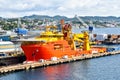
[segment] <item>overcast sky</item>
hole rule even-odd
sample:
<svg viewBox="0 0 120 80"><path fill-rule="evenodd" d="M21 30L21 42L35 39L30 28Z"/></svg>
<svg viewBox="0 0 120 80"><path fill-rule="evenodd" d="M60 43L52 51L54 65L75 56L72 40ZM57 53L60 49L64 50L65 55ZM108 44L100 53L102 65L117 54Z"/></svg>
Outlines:
<svg viewBox="0 0 120 80"><path fill-rule="evenodd" d="M47 15L51 16L58 15L70 17L74 17L75 15L76 14L80 16L120 16L120 0L0 0L0 16L3 17L9 17L9 18L13 17L17 17L28 16L33 14L42 15Z"/></svg>

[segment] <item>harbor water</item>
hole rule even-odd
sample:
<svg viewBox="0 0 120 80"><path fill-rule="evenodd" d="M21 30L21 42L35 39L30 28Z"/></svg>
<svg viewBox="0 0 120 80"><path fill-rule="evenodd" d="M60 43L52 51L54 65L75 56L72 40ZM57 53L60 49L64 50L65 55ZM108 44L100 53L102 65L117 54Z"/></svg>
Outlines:
<svg viewBox="0 0 120 80"><path fill-rule="evenodd" d="M85 60L74 62L63 64L52 66L44 67L30 70L24 71L15 72L3 75L0 75L0 80L120 80L120 61L119 63L120 59L120 55L119 54L117 55L109 56L98 58L93 59Z"/></svg>
<svg viewBox="0 0 120 80"><path fill-rule="evenodd" d="M38 69L33 69L24 71L20 71L11 73L4 74L0 74L0 80L120 80L120 55L119 54L115 55L109 56L97 58L85 60L74 62L62 64L52 66L37 68ZM115 34L120 34L120 28L98 28L100 29L95 29L94 33L98 32L102 33ZM81 30L75 30L75 32L79 32Z"/></svg>

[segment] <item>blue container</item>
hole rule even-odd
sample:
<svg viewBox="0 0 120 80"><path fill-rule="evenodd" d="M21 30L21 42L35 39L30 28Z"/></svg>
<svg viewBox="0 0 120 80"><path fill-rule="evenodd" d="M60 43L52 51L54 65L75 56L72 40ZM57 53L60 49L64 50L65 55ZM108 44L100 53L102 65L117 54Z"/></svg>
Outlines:
<svg viewBox="0 0 120 80"><path fill-rule="evenodd" d="M26 29L19 28L15 29L15 32L20 35L25 35L29 32L28 31L27 29Z"/></svg>
<svg viewBox="0 0 120 80"><path fill-rule="evenodd" d="M112 52L113 50L113 48L107 48L107 52Z"/></svg>
<svg viewBox="0 0 120 80"><path fill-rule="evenodd" d="M120 50L120 47L118 46L114 47L107 47L107 52L117 51Z"/></svg>
<svg viewBox="0 0 120 80"><path fill-rule="evenodd" d="M0 56L6 56L6 54L2 53L4 54L0 54Z"/></svg>
<svg viewBox="0 0 120 80"><path fill-rule="evenodd" d="M1 35L0 38L0 40L5 41L10 41L11 39L9 35Z"/></svg>

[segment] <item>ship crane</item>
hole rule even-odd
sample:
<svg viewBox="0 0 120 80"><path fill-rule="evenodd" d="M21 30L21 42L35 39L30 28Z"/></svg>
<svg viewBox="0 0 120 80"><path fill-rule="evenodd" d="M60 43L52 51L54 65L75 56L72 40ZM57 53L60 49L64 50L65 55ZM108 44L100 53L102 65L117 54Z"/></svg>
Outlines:
<svg viewBox="0 0 120 80"><path fill-rule="evenodd" d="M71 45L71 48L74 50L76 50L76 46L75 42L82 43L83 43L83 50L90 50L89 40L89 36L88 32L85 31L85 32L78 34L72 34L72 26L69 24L64 24L64 20L61 21L62 27L62 32L64 36L63 36L65 40L67 40L69 45ZM82 37L83 39L84 40L81 39Z"/></svg>

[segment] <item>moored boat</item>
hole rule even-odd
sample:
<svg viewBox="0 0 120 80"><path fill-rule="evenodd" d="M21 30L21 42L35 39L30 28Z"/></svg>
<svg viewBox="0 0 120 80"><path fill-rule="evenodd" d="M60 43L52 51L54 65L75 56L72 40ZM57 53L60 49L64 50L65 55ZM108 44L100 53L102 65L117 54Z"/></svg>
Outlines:
<svg viewBox="0 0 120 80"><path fill-rule="evenodd" d="M21 63L26 60L25 56L24 55L19 49L17 46L16 48L16 46L13 42L9 41L0 41L0 66L6 65L10 65L14 64Z"/></svg>
<svg viewBox="0 0 120 80"><path fill-rule="evenodd" d="M66 56L69 58L69 57L81 55L85 54L89 54L101 52L105 52L106 50L106 48L100 47L91 47L90 45L89 36L88 32L84 31L83 33L74 34L71 32L72 26L69 24L64 24L63 20L62 22L61 20L62 24L61 22L62 26L61 24L62 29L61 32L59 32L55 29L58 27L52 25L50 26L46 26L46 28L45 32L42 33L38 36L34 38L30 39L23 39L19 41L22 41L21 47L23 50L25 54L27 61L38 61L42 59L47 60L63 58ZM79 47L77 44L77 48L76 46L76 43L79 44Z"/></svg>

